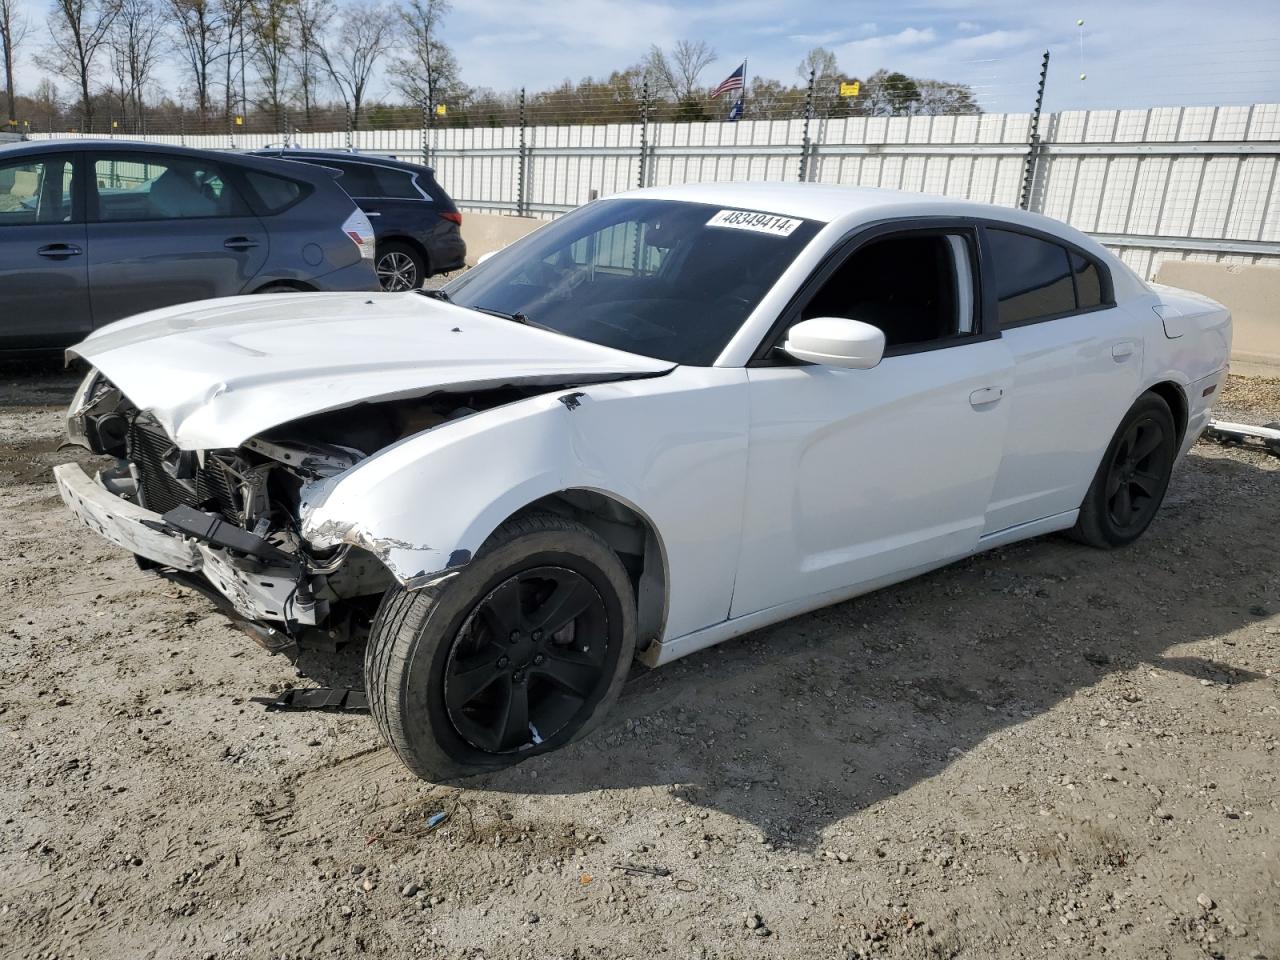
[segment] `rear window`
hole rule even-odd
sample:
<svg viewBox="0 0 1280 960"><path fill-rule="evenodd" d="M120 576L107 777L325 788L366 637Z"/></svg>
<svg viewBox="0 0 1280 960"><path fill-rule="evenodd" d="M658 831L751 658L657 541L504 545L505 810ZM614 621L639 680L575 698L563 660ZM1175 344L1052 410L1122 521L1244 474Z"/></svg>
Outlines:
<svg viewBox="0 0 1280 960"><path fill-rule="evenodd" d="M414 185L412 174L391 168L359 163L336 163L332 165L343 172L339 182L351 197L427 200Z"/></svg>
<svg viewBox="0 0 1280 960"><path fill-rule="evenodd" d="M247 169L245 176L249 184L260 200L263 212L267 214L276 214L284 211L300 200L303 194L303 184L288 178Z"/></svg>
<svg viewBox="0 0 1280 960"><path fill-rule="evenodd" d="M1071 256L1075 280L1078 305L1081 310L1095 308L1103 305L1103 299L1100 272L1097 263L1082 254L1073 251Z"/></svg>
<svg viewBox="0 0 1280 960"><path fill-rule="evenodd" d="M992 254L997 292L999 322L1003 327L1047 317L1071 313L1076 309L1071 267L1065 247L1028 235L990 228L987 232Z"/></svg>

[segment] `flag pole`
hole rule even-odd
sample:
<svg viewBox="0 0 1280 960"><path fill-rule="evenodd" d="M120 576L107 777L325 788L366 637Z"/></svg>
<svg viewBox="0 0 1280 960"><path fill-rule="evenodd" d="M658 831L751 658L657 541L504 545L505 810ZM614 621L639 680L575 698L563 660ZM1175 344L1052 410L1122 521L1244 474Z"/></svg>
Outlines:
<svg viewBox="0 0 1280 960"><path fill-rule="evenodd" d="M747 99L747 58L744 57L743 66L743 87L741 93L742 110L739 116L739 120L745 119L745 111Z"/></svg>

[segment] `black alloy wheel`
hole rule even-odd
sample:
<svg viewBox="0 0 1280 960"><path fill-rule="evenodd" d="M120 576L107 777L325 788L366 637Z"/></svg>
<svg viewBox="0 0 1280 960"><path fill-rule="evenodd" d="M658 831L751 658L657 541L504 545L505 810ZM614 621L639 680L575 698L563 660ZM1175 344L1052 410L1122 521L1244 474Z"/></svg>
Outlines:
<svg viewBox="0 0 1280 960"><path fill-rule="evenodd" d="M1172 463L1172 446L1166 434L1166 427L1150 415L1129 424L1114 452L1106 482L1105 493L1109 517L1120 534L1143 530L1152 518L1161 501Z"/></svg>
<svg viewBox="0 0 1280 960"><path fill-rule="evenodd" d="M1081 505L1077 522L1070 534L1078 540L1098 548L1112 548L1126 545L1137 539L1150 525L1162 502L1170 480L1180 441L1179 432L1169 406L1162 397L1154 393L1145 393L1137 400L1122 420L1105 453Z"/></svg>
<svg viewBox="0 0 1280 960"><path fill-rule="evenodd" d="M479 602L456 635L445 670L444 697L448 718L460 736L473 747L495 755L529 748L557 735L577 716L598 689L606 674L607 615L603 599L583 575L566 567L538 566L508 577Z"/></svg>

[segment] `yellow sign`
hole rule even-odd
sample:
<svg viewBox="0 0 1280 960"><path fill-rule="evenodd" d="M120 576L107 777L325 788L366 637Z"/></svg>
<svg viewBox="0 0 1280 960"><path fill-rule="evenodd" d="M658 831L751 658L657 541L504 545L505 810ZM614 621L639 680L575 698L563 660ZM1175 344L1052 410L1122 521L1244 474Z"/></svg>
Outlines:
<svg viewBox="0 0 1280 960"><path fill-rule="evenodd" d="M857 97L860 92L860 81L856 80L852 82L840 82L839 94L843 97Z"/></svg>
<svg viewBox="0 0 1280 960"><path fill-rule="evenodd" d="M235 118L235 124L238 126L244 126L244 120L243 116L237 115Z"/></svg>
<svg viewBox="0 0 1280 960"><path fill-rule="evenodd" d="M111 123L111 127L114 129L118 128L118 122L113 120Z"/></svg>
<svg viewBox="0 0 1280 960"><path fill-rule="evenodd" d="M441 103L436 105L435 110L435 114L438 116L447 116L447 108L445 104Z"/></svg>

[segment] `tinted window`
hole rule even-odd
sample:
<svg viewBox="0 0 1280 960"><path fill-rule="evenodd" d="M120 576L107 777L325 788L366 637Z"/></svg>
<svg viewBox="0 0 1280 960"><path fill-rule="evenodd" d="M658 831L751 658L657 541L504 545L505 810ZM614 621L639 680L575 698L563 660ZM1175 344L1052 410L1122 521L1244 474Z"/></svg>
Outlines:
<svg viewBox="0 0 1280 960"><path fill-rule="evenodd" d="M97 220L102 221L129 221L242 216L247 210L240 195L224 178L220 167L211 161L146 153L140 154L121 153L96 156L93 162L93 176L97 191Z"/></svg>
<svg viewBox="0 0 1280 960"><path fill-rule="evenodd" d="M919 234L878 239L856 250L823 285L802 312L802 318L839 317L859 320L877 327L885 333L887 347L925 343L973 332L972 262L968 240L960 235Z"/></svg>
<svg viewBox="0 0 1280 960"><path fill-rule="evenodd" d="M1071 257L1075 278L1078 307L1083 310L1097 307L1103 304L1099 266L1088 257L1073 251Z"/></svg>
<svg viewBox="0 0 1280 960"><path fill-rule="evenodd" d="M781 274L817 232L819 224L795 218L728 210L711 205L634 198L589 204L539 229L515 246L463 275L445 289L457 304L523 314L532 322L580 339L660 359L695 365L710 365Z"/></svg>
<svg viewBox="0 0 1280 960"><path fill-rule="evenodd" d="M245 170L244 175L261 202L263 212L267 214L275 214L283 211L299 200L302 194L302 185L291 179L261 172Z"/></svg>
<svg viewBox="0 0 1280 960"><path fill-rule="evenodd" d="M377 168L377 178L381 196L388 198L424 200L429 199L414 186L412 174L389 168Z"/></svg>
<svg viewBox="0 0 1280 960"><path fill-rule="evenodd" d="M28 158L0 164L0 225L14 225L67 222L72 218L72 159L68 157Z"/></svg>
<svg viewBox="0 0 1280 960"><path fill-rule="evenodd" d="M331 163L325 160L325 164L341 171L342 175L338 182L351 197L377 197L382 195L376 175L376 169L367 165L344 163Z"/></svg>
<svg viewBox="0 0 1280 960"><path fill-rule="evenodd" d="M1076 306L1071 273L1066 248L1028 235L993 229L987 231L993 260L1000 323L1005 326L1038 318L1074 312Z"/></svg>

